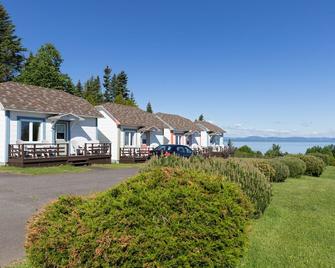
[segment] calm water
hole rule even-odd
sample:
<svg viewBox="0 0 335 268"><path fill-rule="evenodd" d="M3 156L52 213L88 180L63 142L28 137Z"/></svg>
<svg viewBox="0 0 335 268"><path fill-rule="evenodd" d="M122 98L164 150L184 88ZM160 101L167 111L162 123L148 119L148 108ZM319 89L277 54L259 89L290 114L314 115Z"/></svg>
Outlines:
<svg viewBox="0 0 335 268"><path fill-rule="evenodd" d="M233 145L236 147L240 147L244 145L248 145L250 147L255 151L260 151L264 153L273 146L271 145L274 144L278 144L281 146L281 150L282 152L295 153L305 153L306 149L313 146L322 146L322 147L326 145L332 144L334 143L328 142L309 142L311 143L305 142L285 142L277 141L279 142L270 141L272 142L262 141L251 141L241 142L233 141Z"/></svg>

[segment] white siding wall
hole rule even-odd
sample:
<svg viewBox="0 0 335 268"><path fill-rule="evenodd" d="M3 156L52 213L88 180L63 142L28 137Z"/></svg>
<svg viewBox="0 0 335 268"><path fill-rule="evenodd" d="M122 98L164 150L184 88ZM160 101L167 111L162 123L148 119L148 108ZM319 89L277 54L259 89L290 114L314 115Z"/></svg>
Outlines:
<svg viewBox="0 0 335 268"><path fill-rule="evenodd" d="M7 156L8 158L7 151L7 129L7 122L6 115L4 110L0 110L0 165L4 165L7 161Z"/></svg>
<svg viewBox="0 0 335 268"><path fill-rule="evenodd" d="M171 133L170 129L165 128L163 132L163 137L164 135L163 140L164 138L163 143L164 144L168 144L172 142L171 139Z"/></svg>
<svg viewBox="0 0 335 268"><path fill-rule="evenodd" d="M151 130L150 135L150 147L154 148L160 145L164 144L164 138L163 131L157 132L152 132Z"/></svg>
<svg viewBox="0 0 335 268"><path fill-rule="evenodd" d="M121 132L117 125L115 121L108 116L105 111L101 110L98 111L103 115L103 118L98 118L98 138L100 142L110 142L112 145L112 162L119 162L120 141L121 137Z"/></svg>
<svg viewBox="0 0 335 268"><path fill-rule="evenodd" d="M96 142L98 141L97 134L96 119L94 118L88 118L83 121L72 121L70 125L70 127L71 141L76 140L76 141L87 142Z"/></svg>
<svg viewBox="0 0 335 268"><path fill-rule="evenodd" d="M209 136L207 132L205 131L201 131L201 139L200 137L201 141L201 145L202 147L206 147L209 146Z"/></svg>

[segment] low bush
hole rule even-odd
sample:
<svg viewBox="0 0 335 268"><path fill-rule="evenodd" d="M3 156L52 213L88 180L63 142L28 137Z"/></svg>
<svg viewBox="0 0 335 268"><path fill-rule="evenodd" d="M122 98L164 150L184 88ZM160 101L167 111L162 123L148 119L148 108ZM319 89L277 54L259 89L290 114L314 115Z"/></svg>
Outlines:
<svg viewBox="0 0 335 268"><path fill-rule="evenodd" d="M333 155L331 154L315 152L316 153L310 153L307 155L311 155L319 158L323 160L324 163L328 166L335 166L335 159Z"/></svg>
<svg viewBox="0 0 335 268"><path fill-rule="evenodd" d="M255 167L268 178L269 178L270 181L272 181L276 174L276 172L275 170L269 162L268 160L264 159L256 159L250 158L248 159L244 159L244 161L248 161L249 162Z"/></svg>
<svg viewBox="0 0 335 268"><path fill-rule="evenodd" d="M62 197L47 206L32 218L29 223L26 244L26 251L27 257L34 267L220 267L236 267L245 249L247 238L246 229L252 208L251 203L236 184L227 181L221 176L212 176L198 171L163 168L141 173L128 181L95 196L88 198L74 197L70 196Z"/></svg>
<svg viewBox="0 0 335 268"><path fill-rule="evenodd" d="M305 162L306 166L306 169L305 174L311 176L319 177L322 173L324 169L325 165L325 164L321 158L316 157L312 155L299 155L296 157L298 157Z"/></svg>
<svg viewBox="0 0 335 268"><path fill-rule="evenodd" d="M259 216L266 208L270 202L271 198L271 185L268 178L263 175L259 170L252 165L242 160L233 158L229 159L215 158L192 157L189 159L173 156L163 158L154 158L149 161L144 169L145 171L155 167L176 167L195 170L209 174L224 176L230 181L237 183L254 204L255 208L255 216Z"/></svg>
<svg viewBox="0 0 335 268"><path fill-rule="evenodd" d="M301 176L305 174L306 169L306 165L304 161L298 158L294 157L288 157L290 156L286 157L279 158L279 160L285 164L289 169L290 177L296 178Z"/></svg>
<svg viewBox="0 0 335 268"><path fill-rule="evenodd" d="M282 182L286 180L290 175L289 167L281 161L277 159L269 159L268 161L275 171L275 176L271 178L271 181L274 182Z"/></svg>
<svg viewBox="0 0 335 268"><path fill-rule="evenodd" d="M236 149L234 153L234 157L239 157L244 158L244 157L248 158L252 158L252 157L256 158L259 157L263 157L263 154L259 151L253 151L249 146L245 145Z"/></svg>

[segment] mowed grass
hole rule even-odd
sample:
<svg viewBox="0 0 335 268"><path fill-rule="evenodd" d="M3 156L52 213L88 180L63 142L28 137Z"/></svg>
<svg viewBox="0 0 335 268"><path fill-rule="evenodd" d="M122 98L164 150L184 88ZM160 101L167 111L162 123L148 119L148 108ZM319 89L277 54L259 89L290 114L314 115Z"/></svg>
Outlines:
<svg viewBox="0 0 335 268"><path fill-rule="evenodd" d="M111 164L94 164L93 167L103 168L110 169L119 169L136 168L140 168L144 166L146 164L144 163L113 163Z"/></svg>
<svg viewBox="0 0 335 268"><path fill-rule="evenodd" d="M86 172L90 170L90 168L85 166L78 167L69 165L60 165L62 166L41 167L25 167L25 168L10 166L1 166L0 169L0 173L8 173L24 175L44 175L66 173L79 173Z"/></svg>
<svg viewBox="0 0 335 268"><path fill-rule="evenodd" d="M254 221L251 227L250 240L250 248L240 267L292 267L296 268L303 267L335 267L335 167L329 167L320 178L308 177L307 176L296 179L288 179L286 182L273 185L273 200L263 216L259 219Z"/></svg>

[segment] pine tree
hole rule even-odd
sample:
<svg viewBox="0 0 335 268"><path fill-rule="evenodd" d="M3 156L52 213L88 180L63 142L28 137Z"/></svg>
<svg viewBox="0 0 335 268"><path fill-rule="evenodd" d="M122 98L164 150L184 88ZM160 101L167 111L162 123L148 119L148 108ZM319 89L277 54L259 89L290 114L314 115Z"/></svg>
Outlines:
<svg viewBox="0 0 335 268"><path fill-rule="evenodd" d="M204 121L204 116L205 115L201 114L198 119L198 121Z"/></svg>
<svg viewBox="0 0 335 268"><path fill-rule="evenodd" d="M116 83L115 94L118 95L122 95L122 97L126 100L130 98L129 94L128 83L128 78L127 74L123 71L122 71L117 75L116 79Z"/></svg>
<svg viewBox="0 0 335 268"><path fill-rule="evenodd" d="M108 102L112 102L114 100L115 96L114 88L113 86L113 82L111 78L112 69L107 66L106 67L104 70L103 83L104 89L105 87L104 97L104 101ZM113 79L115 79L114 77L113 75Z"/></svg>
<svg viewBox="0 0 335 268"><path fill-rule="evenodd" d="M16 79L16 81L21 82L27 84L62 90L72 94L74 93L75 89L70 77L66 74L63 74L60 69L63 60L59 51L51 44L45 44L37 51L36 55L31 54L27 60L21 73Z"/></svg>
<svg viewBox="0 0 335 268"><path fill-rule="evenodd" d="M103 96L101 93L101 87L100 80L99 76L95 77L92 76L85 84L84 86L83 97L89 102L93 105L97 105L101 103L102 103L103 97Z"/></svg>
<svg viewBox="0 0 335 268"><path fill-rule="evenodd" d="M147 104L146 111L150 113L153 113L152 106L150 102L150 100Z"/></svg>
<svg viewBox="0 0 335 268"><path fill-rule="evenodd" d="M82 97L83 95L83 87L80 80L79 80L76 85L74 89L74 90L73 94L77 96Z"/></svg>
<svg viewBox="0 0 335 268"><path fill-rule="evenodd" d="M0 4L0 82L8 81L14 78L18 73L21 69L25 58L23 52L27 50L21 46L21 39L15 35L15 27L12 22L8 14L3 5Z"/></svg>

